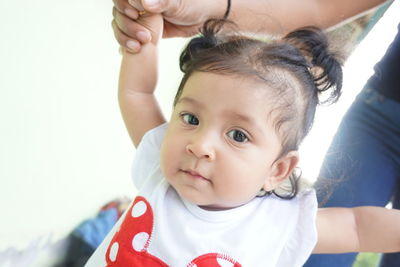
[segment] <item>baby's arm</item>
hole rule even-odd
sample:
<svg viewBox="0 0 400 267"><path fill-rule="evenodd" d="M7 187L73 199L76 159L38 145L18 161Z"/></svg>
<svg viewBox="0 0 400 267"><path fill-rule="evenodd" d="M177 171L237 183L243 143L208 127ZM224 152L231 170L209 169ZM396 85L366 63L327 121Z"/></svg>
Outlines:
<svg viewBox="0 0 400 267"><path fill-rule="evenodd" d="M318 241L313 253L335 253L358 252L396 252L400 251L400 211L377 207L367 207L345 208L328 208L320 209L317 214L317 221Z"/></svg>
<svg viewBox="0 0 400 267"><path fill-rule="evenodd" d="M154 94L157 81L157 44L161 37L163 26L163 20L161 14L145 14L136 21L140 23L150 30L152 34L152 38L150 42L142 46L139 53L133 54L122 48L122 60L120 70L118 98L121 111L128 132L135 146L138 146L142 137L148 130L157 126L165 122L163 115Z"/></svg>

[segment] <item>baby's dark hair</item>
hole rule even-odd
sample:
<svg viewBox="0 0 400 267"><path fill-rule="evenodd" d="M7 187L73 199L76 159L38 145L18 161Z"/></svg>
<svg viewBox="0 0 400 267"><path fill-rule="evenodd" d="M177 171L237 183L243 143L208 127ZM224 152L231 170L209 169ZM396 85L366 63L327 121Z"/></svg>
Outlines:
<svg viewBox="0 0 400 267"><path fill-rule="evenodd" d="M312 126L317 105L335 103L341 94L342 82L342 68L336 54L329 51L327 38L322 31L314 27L301 28L290 33L278 40L274 40L269 42L241 35L232 30L219 33L222 27L235 26L233 22L223 19L213 19L205 22L201 30L201 35L192 39L180 55L180 67L184 74L175 98L174 105L176 104L189 77L195 72L209 72L218 74L252 78L266 85L273 90L271 98L266 104L272 110L270 114L273 118L275 127L282 141L282 149L277 159L293 150L298 150L300 143L308 133ZM281 198L290 199L296 196L299 190L298 185L299 173L294 171L289 180L291 185L285 194L273 193Z"/></svg>

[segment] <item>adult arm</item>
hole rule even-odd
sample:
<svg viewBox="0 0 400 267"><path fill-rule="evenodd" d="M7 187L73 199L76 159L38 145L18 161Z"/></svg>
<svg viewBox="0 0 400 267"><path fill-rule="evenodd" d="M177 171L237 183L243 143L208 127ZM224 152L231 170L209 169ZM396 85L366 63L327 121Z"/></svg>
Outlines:
<svg viewBox="0 0 400 267"><path fill-rule="evenodd" d="M262 0L231 0L231 12L229 19L233 20L239 27L243 31L280 35L285 34L299 27L312 25L325 29L347 20L385 2L385 0L356 0L352 1L344 0ZM119 11L114 15L122 34L116 34L116 38L122 46L126 46L128 40L137 40L142 43L146 43L148 39L138 37L138 32L147 30L136 22L137 10L146 10L150 12L163 14L164 22L163 37L186 37L197 33L201 24L209 18L222 17L227 7L227 0L151 0L157 4L149 5L146 0L128 0L114 0L114 7Z"/></svg>
<svg viewBox="0 0 400 267"><path fill-rule="evenodd" d="M386 1L384 0L357 0L353 1L343 0L305 0L301 1L295 0L233 0L231 19L237 23L242 30L253 32L254 31L280 35L290 32L300 27L313 25L322 29L326 29L355 16L363 13L376 6Z"/></svg>
<svg viewBox="0 0 400 267"><path fill-rule="evenodd" d="M366 206L365 207L347 208L328 208L320 209L317 214L317 223L318 241L313 253L336 253L359 252L385 252L387 253L400 251L400 211L378 207Z"/></svg>

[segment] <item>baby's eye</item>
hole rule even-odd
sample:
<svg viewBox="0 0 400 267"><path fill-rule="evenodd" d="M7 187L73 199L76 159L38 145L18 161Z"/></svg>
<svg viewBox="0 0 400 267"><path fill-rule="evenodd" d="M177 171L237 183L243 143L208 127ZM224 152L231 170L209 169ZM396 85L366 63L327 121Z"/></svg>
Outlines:
<svg viewBox="0 0 400 267"><path fill-rule="evenodd" d="M187 113L181 115L183 121L187 124L194 125L198 125L199 123L199 121L197 117L191 114Z"/></svg>
<svg viewBox="0 0 400 267"><path fill-rule="evenodd" d="M249 140L247 136L243 131L237 130L232 130L227 133L228 137L232 139L237 142L242 142L240 143L247 142Z"/></svg>

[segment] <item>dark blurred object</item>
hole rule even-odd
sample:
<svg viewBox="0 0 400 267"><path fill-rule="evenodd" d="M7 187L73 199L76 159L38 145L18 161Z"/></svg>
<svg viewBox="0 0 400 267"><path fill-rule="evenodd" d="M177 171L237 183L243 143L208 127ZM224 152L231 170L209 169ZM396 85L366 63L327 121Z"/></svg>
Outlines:
<svg viewBox="0 0 400 267"><path fill-rule="evenodd" d="M95 250L100 244L124 212L130 203L128 199L124 198L111 201L102 207L96 217L91 219L88 219L83 222L76 228L72 232L68 237L68 244L66 254L63 262L53 267L80 267L84 266Z"/></svg>

